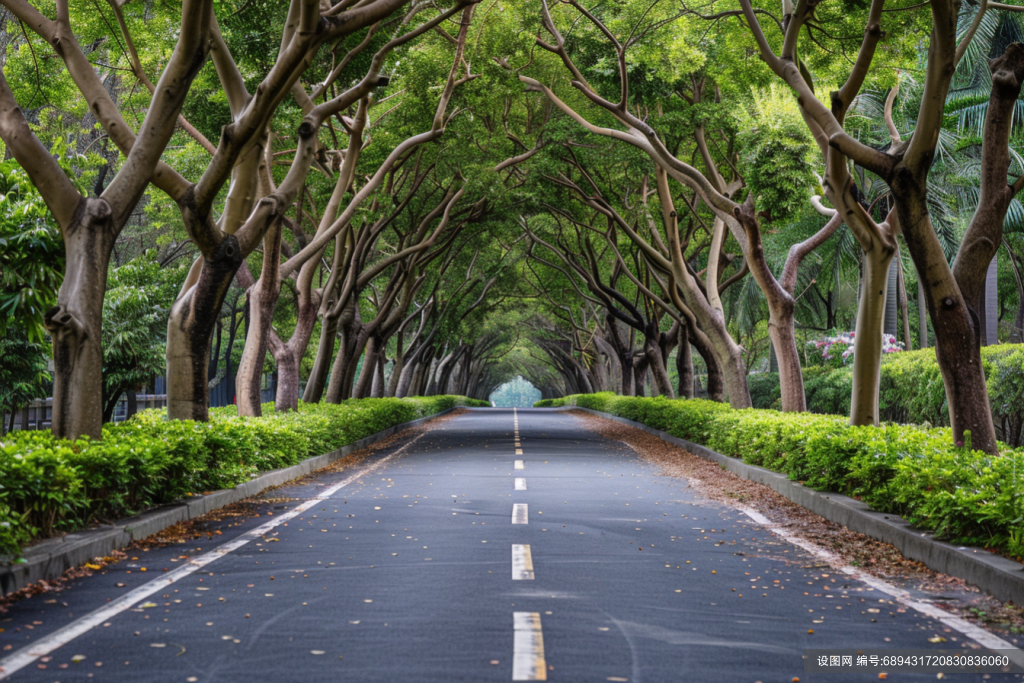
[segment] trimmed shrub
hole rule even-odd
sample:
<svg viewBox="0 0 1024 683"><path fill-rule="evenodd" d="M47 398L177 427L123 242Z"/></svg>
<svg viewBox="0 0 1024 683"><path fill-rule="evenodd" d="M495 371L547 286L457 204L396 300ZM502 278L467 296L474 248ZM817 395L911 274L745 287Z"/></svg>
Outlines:
<svg viewBox="0 0 1024 683"><path fill-rule="evenodd" d="M880 417L882 421L927 426L949 426L948 407L941 375L933 348L887 354L882 357L880 377ZM982 347L981 353L983 368L986 374L992 414L999 438L1013 447L1024 445L1024 345L1005 345ZM850 367L837 368L814 366L803 369L804 385L808 411L820 414L849 416L853 372ZM778 373L754 373L747 378L753 406L762 409L780 409L780 394Z"/></svg>
<svg viewBox="0 0 1024 683"><path fill-rule="evenodd" d="M234 406L210 410L210 422L167 421L165 410L145 410L124 423L105 425L101 442L83 438L73 442L54 438L49 432L11 432L0 443L0 564L12 560L29 539L45 538L99 521L107 521L189 495L237 486L261 472L291 466L306 458L330 452L388 428L458 406L488 407L490 403L456 396L435 396L404 399L360 399L337 404L300 404L300 410L275 414L273 404L264 404L262 418L239 417Z"/></svg>
<svg viewBox="0 0 1024 683"><path fill-rule="evenodd" d="M631 419L754 465L770 468L817 490L833 491L861 499L876 510L902 515L915 525L951 542L983 545L1024 560L1024 449L1005 448L1000 457L952 445L951 429L889 423L879 427L852 427L844 417L757 409L733 410L726 404L697 399L634 398L594 393L547 400L547 406L581 406ZM987 360L992 374L1018 361L1019 347L1011 353L992 353ZM922 373L920 358L899 364L899 373ZM915 411L934 409L933 397L925 396L915 403ZM1006 381L1002 384L1015 390L1016 382Z"/></svg>

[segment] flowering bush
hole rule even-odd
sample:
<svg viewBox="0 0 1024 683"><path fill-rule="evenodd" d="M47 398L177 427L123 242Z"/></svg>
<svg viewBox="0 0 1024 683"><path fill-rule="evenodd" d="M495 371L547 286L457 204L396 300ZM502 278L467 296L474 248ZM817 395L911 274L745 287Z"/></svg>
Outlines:
<svg viewBox="0 0 1024 683"><path fill-rule="evenodd" d="M853 357L854 349L855 332L840 332L835 336L827 337L823 339L808 342L808 346L813 346L819 353L825 366L840 367ZM898 341L893 335L883 334L883 354L886 354L903 351L904 347L903 343Z"/></svg>

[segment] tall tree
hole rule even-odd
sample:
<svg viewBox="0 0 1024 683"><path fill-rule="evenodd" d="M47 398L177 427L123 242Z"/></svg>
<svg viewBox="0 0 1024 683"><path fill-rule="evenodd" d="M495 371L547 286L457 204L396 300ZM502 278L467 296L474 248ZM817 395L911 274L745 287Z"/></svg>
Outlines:
<svg viewBox="0 0 1024 683"><path fill-rule="evenodd" d="M90 109L126 158L120 169L99 196L87 197L78 190L31 129L8 84L5 74L0 70L0 135L40 192L60 228L66 252L64 280L55 307L46 313L46 326L53 340L54 371L53 434L69 438L85 435L101 437L102 403L95 398L102 394L102 310L108 263L116 240L150 181L162 184L171 193L184 197L188 184L161 162L161 155L172 135L188 89L206 58L213 15L211 0L183 0L178 40L160 78L138 136L124 121L75 37L67 1L57 0L55 19L49 19L25 0L5 0L3 5L27 27L53 46L82 96L90 103Z"/></svg>

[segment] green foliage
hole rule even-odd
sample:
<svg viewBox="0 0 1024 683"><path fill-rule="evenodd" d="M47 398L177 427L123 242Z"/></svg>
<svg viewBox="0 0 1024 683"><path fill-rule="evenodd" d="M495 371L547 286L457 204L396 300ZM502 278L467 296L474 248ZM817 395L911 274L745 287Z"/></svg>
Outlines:
<svg viewBox="0 0 1024 683"><path fill-rule="evenodd" d="M101 442L85 438L72 442L56 439L46 432L20 431L9 433L0 444L0 560L10 559L29 538L44 538L100 520L120 517L186 496L240 485L264 471L291 466L305 458L330 452L398 424L460 406L487 407L487 402L452 396L435 396L418 398L349 400L341 404L302 404L298 412L274 413L272 404L264 405L264 418L238 418L234 407L212 410L210 422L168 421L164 410L146 410L124 423L105 426Z"/></svg>
<svg viewBox="0 0 1024 683"><path fill-rule="evenodd" d="M748 385L753 407L769 409L781 409L781 391L778 373L763 372L748 375Z"/></svg>
<svg viewBox="0 0 1024 683"><path fill-rule="evenodd" d="M176 288L174 282L181 274L178 269L163 269L155 258L155 252L151 251L119 267L111 269L103 305L103 326L102 333L104 360L104 418L108 421L118 399L125 390L138 388L163 372L165 367L165 343L167 319Z"/></svg>
<svg viewBox="0 0 1024 683"><path fill-rule="evenodd" d="M934 349L927 348L915 351L886 354L882 359L880 375L880 415L883 421L930 426L949 426L949 419L945 391ZM1014 447L1024 444L1024 346L1006 344L984 347L981 351L983 368L986 375L992 415L1001 440ZM852 387L852 372L850 368L818 367L805 367L803 374L808 410L814 413L848 416ZM777 373L757 373L748 378L754 408L777 408L780 394Z"/></svg>
<svg viewBox="0 0 1024 683"><path fill-rule="evenodd" d="M39 193L30 182L24 170L14 161L0 162L0 337L4 337L16 328L25 330L30 341L40 341L45 334L44 315L56 302L58 290L63 279L64 246L60 233Z"/></svg>
<svg viewBox="0 0 1024 683"><path fill-rule="evenodd" d="M35 341L30 341L21 327L11 327L5 335L0 335L0 357L3 361L0 365L0 417L6 412L12 413L25 406L28 402L45 394L45 386L49 376L46 370L49 353L48 345Z"/></svg>
<svg viewBox="0 0 1024 683"><path fill-rule="evenodd" d="M1023 508L1024 449L1007 449L998 458L968 448L951 446L950 429L891 424L875 427L852 427L842 417L752 409L734 410L724 404L701 400L616 397L610 394L591 394L538 402L547 406L575 405L602 411L642 423L752 464L778 471L815 489L833 491L859 498L878 511L902 515L913 524L954 543L981 544L1021 559L1024 555L1018 539L1024 538Z"/></svg>
<svg viewBox="0 0 1024 683"><path fill-rule="evenodd" d="M758 209L769 213L771 222L783 222L800 212L806 210L808 199L816 185L813 163L818 150L799 112L796 102L790 93L774 86L752 93L750 109L740 115L738 140L741 146L740 171L757 202Z"/></svg>

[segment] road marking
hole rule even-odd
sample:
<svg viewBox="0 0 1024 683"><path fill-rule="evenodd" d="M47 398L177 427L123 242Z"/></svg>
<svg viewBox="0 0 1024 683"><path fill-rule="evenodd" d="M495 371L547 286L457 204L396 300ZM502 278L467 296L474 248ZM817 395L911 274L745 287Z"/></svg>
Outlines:
<svg viewBox="0 0 1024 683"><path fill-rule="evenodd" d="M544 653L543 638L539 613L523 612L514 612L514 648L512 681L546 681L547 668Z"/></svg>
<svg viewBox="0 0 1024 683"><path fill-rule="evenodd" d="M526 478L514 478L514 490L527 490L526 482Z"/></svg>
<svg viewBox="0 0 1024 683"><path fill-rule="evenodd" d="M363 478L384 466L421 438L426 433L422 432L395 452L369 467L361 470L340 482L326 489L315 497L233 540L223 544L156 579L140 586L117 599L0 660L0 680L7 678L39 658L47 655L137 604L142 600L162 590L254 540L258 540L279 525L290 520L328 499L339 490L359 479Z"/></svg>
<svg viewBox="0 0 1024 683"><path fill-rule="evenodd" d="M515 450L515 454L518 455L523 455L522 449L520 448L516 448Z"/></svg>
<svg viewBox="0 0 1024 683"><path fill-rule="evenodd" d="M512 576L513 580L533 580L535 579L530 545L512 544Z"/></svg>
<svg viewBox="0 0 1024 683"><path fill-rule="evenodd" d="M889 595L899 602L961 633L984 647L994 650L1014 650L1006 654L1015 664L1024 665L1024 653L1012 644L979 627L936 606L913 599L908 592L846 564L838 555L802 538L775 524L755 510L741 506L740 510L757 523L789 542L805 550L846 574L880 592Z"/></svg>
<svg viewBox="0 0 1024 683"><path fill-rule="evenodd" d="M512 521L513 524L528 524L528 504L513 504Z"/></svg>
<svg viewBox="0 0 1024 683"><path fill-rule="evenodd" d="M523 470L525 469L525 465L523 460L515 460L514 465L514 469L519 470Z"/></svg>

